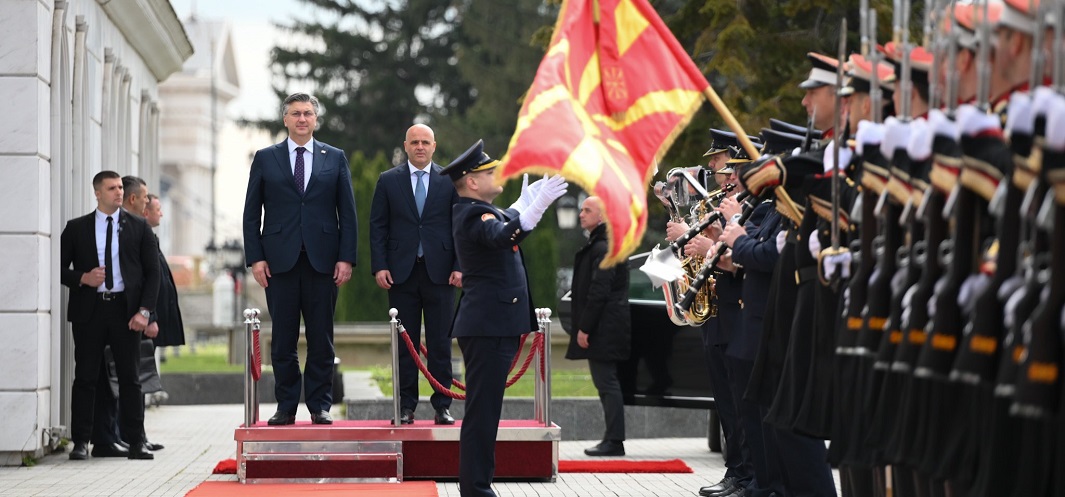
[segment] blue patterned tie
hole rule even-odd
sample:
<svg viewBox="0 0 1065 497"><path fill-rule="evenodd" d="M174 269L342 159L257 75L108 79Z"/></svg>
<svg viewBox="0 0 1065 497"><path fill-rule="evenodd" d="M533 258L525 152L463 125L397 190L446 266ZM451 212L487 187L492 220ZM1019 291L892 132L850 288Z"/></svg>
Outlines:
<svg viewBox="0 0 1065 497"><path fill-rule="evenodd" d="M416 171L415 174L417 175L415 191L415 200L418 213L421 217L423 210L426 197L426 190L423 181L423 177L427 174L426 171ZM423 257L423 252L420 240L417 253L418 257Z"/></svg>
<svg viewBox="0 0 1065 497"><path fill-rule="evenodd" d="M304 178L305 172L304 152L308 149L304 147L296 147L296 155L294 171L294 178L298 191L302 196L305 192Z"/></svg>

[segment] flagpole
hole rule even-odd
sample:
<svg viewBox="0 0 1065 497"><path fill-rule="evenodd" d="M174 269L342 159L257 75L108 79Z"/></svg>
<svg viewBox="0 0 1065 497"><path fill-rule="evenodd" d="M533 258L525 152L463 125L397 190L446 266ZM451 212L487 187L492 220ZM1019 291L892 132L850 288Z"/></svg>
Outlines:
<svg viewBox="0 0 1065 497"><path fill-rule="evenodd" d="M712 87L708 85L703 91L704 95L722 117L727 125L736 135L739 142L747 152L751 160L757 160L760 156L759 150L755 147L742 127Z"/></svg>

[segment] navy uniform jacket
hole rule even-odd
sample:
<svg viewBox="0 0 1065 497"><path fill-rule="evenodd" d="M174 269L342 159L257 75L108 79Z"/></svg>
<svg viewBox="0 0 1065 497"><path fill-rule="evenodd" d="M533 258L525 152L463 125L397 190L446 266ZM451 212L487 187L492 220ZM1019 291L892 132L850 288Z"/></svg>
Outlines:
<svg viewBox="0 0 1065 497"><path fill-rule="evenodd" d="M246 263L249 267L255 262L266 260L272 273L284 273L294 267L301 251L305 249L308 260L316 272L332 275L338 260L356 264L357 225L355 204L348 162L343 151L313 139L313 159L311 173L303 195L299 194L295 183L286 140L256 152L251 167L243 217L243 226Z"/></svg>
<svg viewBox="0 0 1065 497"><path fill-rule="evenodd" d="M513 209L501 210L491 204L470 198L461 197L452 209L452 229L460 270L463 275L463 287L451 333L452 337L487 336L519 336L537 329L523 256L517 245L529 234L521 228L517 211Z"/></svg>
<svg viewBox="0 0 1065 497"><path fill-rule="evenodd" d="M781 225L781 216L773 207L773 203L762 203L757 208L750 218L761 223L756 226L750 222L746 225L748 234L737 238L732 248L733 262L744 266L743 297L744 306L742 332L734 333L727 351L728 355L750 361L754 361L759 349L769 288L776 262L779 256L776 245L776 237Z"/></svg>
<svg viewBox="0 0 1065 497"><path fill-rule="evenodd" d="M451 207L459 198L451 179L440 174L441 168L437 163L430 163L425 203L422 214L418 214L414 196L408 162L404 162L400 165L381 173L374 192L370 215L371 274L388 269L395 284L405 283L411 273L416 259L419 240L422 244L426 270L432 282L439 285L449 284L450 272L458 270L451 229Z"/></svg>

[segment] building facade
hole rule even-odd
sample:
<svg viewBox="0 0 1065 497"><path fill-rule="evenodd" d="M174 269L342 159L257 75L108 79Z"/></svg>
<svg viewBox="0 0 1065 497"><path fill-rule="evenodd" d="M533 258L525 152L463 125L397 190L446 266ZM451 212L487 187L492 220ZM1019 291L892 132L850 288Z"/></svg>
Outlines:
<svg viewBox="0 0 1065 497"><path fill-rule="evenodd" d="M14 112L0 122L0 169L10 174L0 187L0 250L10 263L0 274L0 359L6 373L0 376L0 415L5 421L0 429L0 464L20 464L22 456L38 456L55 448L62 437L69 437L70 399L73 365L73 342L65 318L66 292L59 283L59 236L67 220L90 212L96 206L90 179L103 168L143 177L152 191L160 191L160 108L159 83L178 71L194 51L184 28L168 0L0 0L0 89Z"/></svg>

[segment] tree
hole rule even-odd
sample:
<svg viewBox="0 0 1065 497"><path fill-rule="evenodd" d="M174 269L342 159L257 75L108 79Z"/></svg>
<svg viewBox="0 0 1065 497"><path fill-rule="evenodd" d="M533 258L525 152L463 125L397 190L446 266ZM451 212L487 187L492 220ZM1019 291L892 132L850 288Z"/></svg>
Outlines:
<svg viewBox="0 0 1065 497"><path fill-rule="evenodd" d="M460 8L451 2L435 0L402 0L372 3L355 0L300 0L315 9L324 20L309 21L297 20L282 28L297 36L299 43L293 46L276 46L271 53L273 69L276 76L275 90L280 99L297 88L315 92L325 110L317 137L348 151L358 150L368 155L384 152L390 160L401 147L405 130L413 123L433 115L463 109L472 102L471 86L458 74L455 55L456 23ZM279 131L281 123L271 120L253 124Z"/></svg>
<svg viewBox="0 0 1065 497"><path fill-rule="evenodd" d="M388 321L388 300L386 291L378 287L371 273L369 234L369 206L380 172L391 167L390 161L380 152L370 158L358 150L348 159L352 173L352 185L357 205L358 237L358 246L357 259L351 279L348 283L340 287L335 315L336 321Z"/></svg>

